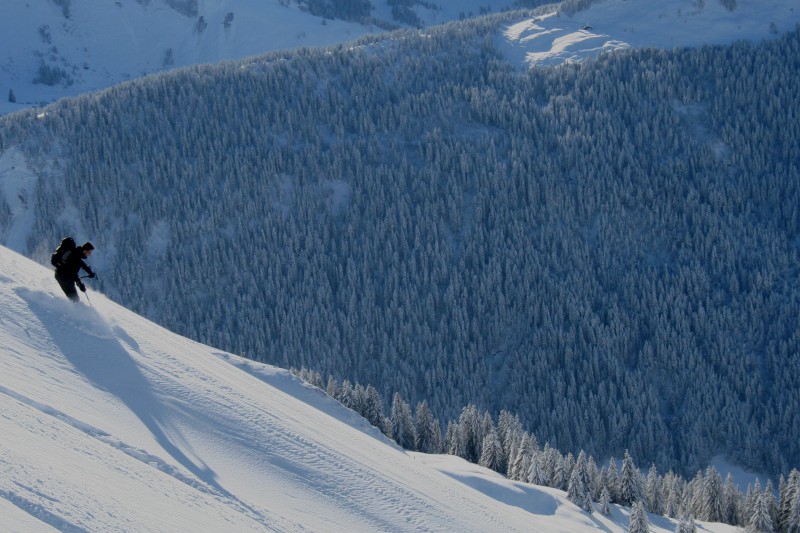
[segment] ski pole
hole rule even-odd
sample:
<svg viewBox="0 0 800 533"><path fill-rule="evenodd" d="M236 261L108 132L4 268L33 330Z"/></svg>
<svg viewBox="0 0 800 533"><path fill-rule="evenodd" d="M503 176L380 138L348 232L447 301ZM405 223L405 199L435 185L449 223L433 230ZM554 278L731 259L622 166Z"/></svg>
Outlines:
<svg viewBox="0 0 800 533"><path fill-rule="evenodd" d="M87 301L89 304L92 309L93 307L93 306L89 297L87 291L83 291L85 296L86 296Z"/></svg>

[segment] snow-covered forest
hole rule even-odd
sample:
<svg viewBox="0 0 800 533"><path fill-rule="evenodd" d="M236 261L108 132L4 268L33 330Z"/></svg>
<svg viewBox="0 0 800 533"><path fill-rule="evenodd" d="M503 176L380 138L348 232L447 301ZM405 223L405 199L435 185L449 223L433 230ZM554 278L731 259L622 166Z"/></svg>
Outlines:
<svg viewBox="0 0 800 533"><path fill-rule="evenodd" d="M541 441L566 452L621 457L626 448L641 462L692 475L715 455L778 476L800 463L800 342L798 273L800 269L800 30L768 42L668 51L642 50L603 56L591 62L523 73L501 57L492 36L516 15L504 14L416 32L405 31L322 50L298 50L212 67L195 67L131 82L102 92L0 119L0 153L23 153L37 184L21 202L37 212L24 250L43 263L64 234L91 239L99 249L93 259L104 293L179 333L253 359L375 385L387 406L396 391L413 404L425 399L436 417L453 420L467 403L495 413L508 409ZM15 217L7 196L0 204L0 230L7 232Z"/></svg>

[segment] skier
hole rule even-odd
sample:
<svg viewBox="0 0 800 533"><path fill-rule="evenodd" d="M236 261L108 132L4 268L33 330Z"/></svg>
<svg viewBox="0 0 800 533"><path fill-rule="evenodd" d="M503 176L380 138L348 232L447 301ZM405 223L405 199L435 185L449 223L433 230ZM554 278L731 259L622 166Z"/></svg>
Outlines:
<svg viewBox="0 0 800 533"><path fill-rule="evenodd" d="M56 266L55 277L68 299L77 303L80 299L76 289L76 283L78 289L85 293L86 289L79 276L80 268L87 272L89 278L95 278L96 274L88 267L84 260L92 254L94 247L90 242L86 243L73 249L67 249L54 255L55 259L51 261Z"/></svg>

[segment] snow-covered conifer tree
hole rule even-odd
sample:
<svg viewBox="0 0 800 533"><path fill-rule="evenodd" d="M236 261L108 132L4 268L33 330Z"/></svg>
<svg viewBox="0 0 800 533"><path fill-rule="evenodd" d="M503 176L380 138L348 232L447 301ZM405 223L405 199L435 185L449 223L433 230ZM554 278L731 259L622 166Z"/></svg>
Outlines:
<svg viewBox="0 0 800 533"><path fill-rule="evenodd" d="M342 405L351 409L355 410L355 404L354 391L351 383L349 380L345 379L342 384L338 391L338 394L336 398Z"/></svg>
<svg viewBox="0 0 800 533"><path fill-rule="evenodd" d="M653 514L662 514L662 481L661 476L659 476L655 465L651 465L645 484L645 497L644 502L646 510Z"/></svg>
<svg viewBox="0 0 800 533"><path fill-rule="evenodd" d="M441 447L440 438L437 436L441 433L437 430L438 423L432 413L426 401L422 401L417 406L415 412L415 427L416 439L415 448L424 453L438 453Z"/></svg>
<svg viewBox="0 0 800 533"><path fill-rule="evenodd" d="M526 453L525 453L528 441L528 434L524 433L520 439L519 443L514 447L512 456L509 461L507 473L507 478L514 480L524 480L527 472L526 469Z"/></svg>
<svg viewBox="0 0 800 533"><path fill-rule="evenodd" d="M693 518L681 518L676 529L676 533L696 533L696 527Z"/></svg>
<svg viewBox="0 0 800 533"><path fill-rule="evenodd" d="M501 442L499 437L493 428L483 439L482 447L482 451L479 463L482 466L500 472L503 470L503 451Z"/></svg>
<svg viewBox="0 0 800 533"><path fill-rule="evenodd" d="M607 473L607 485L611 498L611 503L620 503L619 488L619 477L616 460L614 457L610 457Z"/></svg>
<svg viewBox="0 0 800 533"><path fill-rule="evenodd" d="M754 488L754 501L747 527L746 529L747 533L774 533L772 517L770 516L769 499L769 494L765 491L761 491L758 479Z"/></svg>
<svg viewBox="0 0 800 533"><path fill-rule="evenodd" d="M508 467L514 461L516 453L515 453L523 434L522 425L519 416L512 414L506 410L502 410L499 415L497 428Z"/></svg>
<svg viewBox="0 0 800 533"><path fill-rule="evenodd" d="M483 442L482 427L483 418L480 415L475 405L470 405L463 408L458 422L458 427L463 445L463 453L462 457L470 462L477 463L481 455L481 447Z"/></svg>
<svg viewBox="0 0 800 533"><path fill-rule="evenodd" d="M550 486L559 489L564 490L568 481L564 467L565 463L565 460L563 456L553 448L550 449L553 451L554 462L553 471L550 481Z"/></svg>
<svg viewBox="0 0 800 533"><path fill-rule="evenodd" d="M599 503L600 511L603 515L610 516L611 514L611 497L607 486L604 485L601 490L600 494Z"/></svg>
<svg viewBox="0 0 800 533"><path fill-rule="evenodd" d="M699 501L700 501L698 517L705 521L716 522L722 521L724 514L725 506L723 486L722 480L718 472L713 466L708 466L700 491Z"/></svg>
<svg viewBox="0 0 800 533"><path fill-rule="evenodd" d="M363 409L362 413L368 421L376 427L380 428L384 428L383 400L375 387L370 384L363 390L362 409Z"/></svg>
<svg viewBox="0 0 800 533"><path fill-rule="evenodd" d="M403 448L411 450L415 449L416 441L416 434L413 419L408 405L402 398L399 393L395 393L393 397L390 418L392 438Z"/></svg>
<svg viewBox="0 0 800 533"><path fill-rule="evenodd" d="M340 388L337 382L333 376L329 376L326 388L326 393L331 397L342 403L339 398L340 396Z"/></svg>
<svg viewBox="0 0 800 533"><path fill-rule="evenodd" d="M649 523L644 506L641 501L637 501L632 504L629 526L627 532L629 533L649 533Z"/></svg>
<svg viewBox="0 0 800 533"><path fill-rule="evenodd" d="M619 488L620 503L624 505L630 505L636 501L641 501L643 490L642 476L635 464L629 452L626 450L624 455L622 467L620 475Z"/></svg>
<svg viewBox="0 0 800 533"><path fill-rule="evenodd" d="M589 492L584 483L582 475L578 468L574 468L568 482L567 493L567 499L569 500L583 509L586 510L587 498L590 503L591 501L587 494ZM591 506L589 505L589 510L591 513Z"/></svg>
<svg viewBox="0 0 800 533"><path fill-rule="evenodd" d="M794 495L787 520L785 522L785 529L786 533L800 533L800 486L797 486Z"/></svg>
<svg viewBox="0 0 800 533"><path fill-rule="evenodd" d="M674 518L678 516L680 511L680 501L681 497L678 480L678 476L671 472L664 476L662 493L664 502L663 507L664 515L670 517Z"/></svg>
<svg viewBox="0 0 800 533"><path fill-rule="evenodd" d="M742 496L740 491L734 482L732 474L728 472L723 490L723 514L722 521L732 525L736 525L738 521L738 514L741 503Z"/></svg>
<svg viewBox="0 0 800 533"><path fill-rule="evenodd" d="M548 480L543 468L542 467L542 458L543 454L540 452L534 452L530 457L528 470L526 476L526 480L531 484L543 486L547 484Z"/></svg>
<svg viewBox="0 0 800 533"><path fill-rule="evenodd" d="M464 457L466 454L465 447L461 432L457 423L453 421L449 421L446 429L445 444L446 453L460 457Z"/></svg>

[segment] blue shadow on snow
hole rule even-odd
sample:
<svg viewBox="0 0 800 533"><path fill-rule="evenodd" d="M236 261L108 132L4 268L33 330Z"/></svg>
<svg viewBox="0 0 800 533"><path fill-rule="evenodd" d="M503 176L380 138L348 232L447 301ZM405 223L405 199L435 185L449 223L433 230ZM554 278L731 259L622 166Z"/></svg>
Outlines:
<svg viewBox="0 0 800 533"><path fill-rule="evenodd" d="M121 338L134 350L139 352L139 345L119 326L110 327L95 310L86 306L56 299L44 293L22 288L15 291L26 301L70 364L94 386L115 396L135 414L166 453L197 478L225 496L232 497L216 480L217 475L204 464L197 464L184 453L174 440L181 438L180 433L164 416L165 409L159 398L154 395L150 384L140 370L136 362L117 339Z"/></svg>

